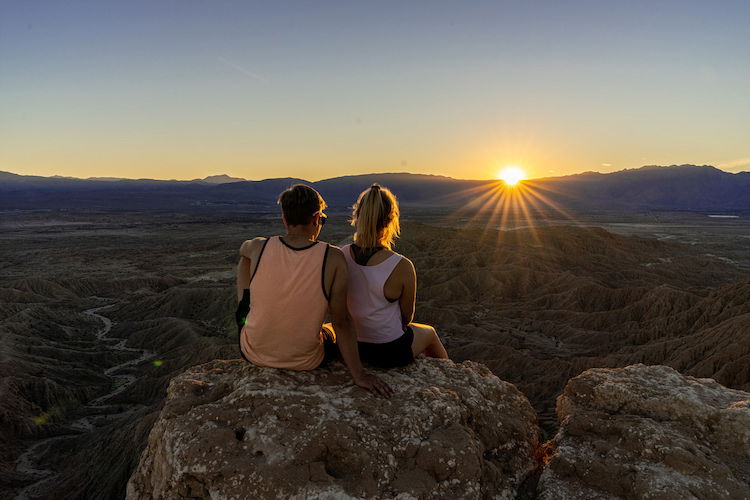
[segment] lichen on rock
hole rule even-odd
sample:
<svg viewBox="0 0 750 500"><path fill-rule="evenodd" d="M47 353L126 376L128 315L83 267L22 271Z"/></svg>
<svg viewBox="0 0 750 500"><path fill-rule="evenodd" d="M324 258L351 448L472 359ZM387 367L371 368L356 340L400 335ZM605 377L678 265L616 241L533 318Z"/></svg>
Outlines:
<svg viewBox="0 0 750 500"><path fill-rule="evenodd" d="M481 364L470 362L458 363L424 358L410 366L379 373L397 392L392 398L383 400L353 385L346 369L339 363L305 373L257 367L240 360L212 362L192 368L171 381L165 405L152 431L138 466L127 486L127 499L203 497L220 498L515 498L520 485L535 470L539 435L535 414L527 399L513 385L500 380Z"/></svg>
<svg viewBox="0 0 750 500"><path fill-rule="evenodd" d="M538 489L540 499L636 498L641 499L750 499L750 393L725 388L713 380L685 376L666 366L647 366L640 364L618 369L591 369L570 380L556 404L560 428L550 447L549 461L540 478Z"/></svg>

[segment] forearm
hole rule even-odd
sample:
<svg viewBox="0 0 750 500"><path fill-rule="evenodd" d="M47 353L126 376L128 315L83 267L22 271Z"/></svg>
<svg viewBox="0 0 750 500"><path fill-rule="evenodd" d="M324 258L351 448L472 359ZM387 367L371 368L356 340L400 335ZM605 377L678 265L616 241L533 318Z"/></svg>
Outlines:
<svg viewBox="0 0 750 500"><path fill-rule="evenodd" d="M333 326L336 333L337 343L341 354L348 369L355 380L363 374L363 368L359 356L355 330L352 321L348 319L347 320L338 322L334 321Z"/></svg>
<svg viewBox="0 0 750 500"><path fill-rule="evenodd" d="M416 299L415 292L408 290L403 292L399 302L399 304L401 315L403 325L408 325L413 321L415 312Z"/></svg>
<svg viewBox="0 0 750 500"><path fill-rule="evenodd" d="M415 310L413 303L406 307L401 306L401 316L403 325L408 325L413 321Z"/></svg>
<svg viewBox="0 0 750 500"><path fill-rule="evenodd" d="M403 325L407 325L413 322L413 319L414 315L412 312L411 314L407 316L402 313L402 323Z"/></svg>

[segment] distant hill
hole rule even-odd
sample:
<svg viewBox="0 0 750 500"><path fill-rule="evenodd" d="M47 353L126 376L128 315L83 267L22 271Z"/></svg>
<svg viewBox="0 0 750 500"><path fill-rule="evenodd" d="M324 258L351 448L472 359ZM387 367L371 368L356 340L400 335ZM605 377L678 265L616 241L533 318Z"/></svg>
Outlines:
<svg viewBox="0 0 750 500"><path fill-rule="evenodd" d="M624 170L608 174L590 173L554 178L536 180L531 184L538 184L540 188L555 193L571 203L616 208L670 209L685 210L745 210L750 208L750 172L729 173L710 166L679 165L666 167L660 166L646 166L636 169Z"/></svg>
<svg viewBox="0 0 750 500"><path fill-rule="evenodd" d="M192 183L193 182L203 182L211 184L220 184L246 181L247 179L242 178L232 177L226 174L216 175L208 176L202 179L193 179Z"/></svg>
<svg viewBox="0 0 750 500"><path fill-rule="evenodd" d="M305 183L316 188L334 209L344 209L353 203L360 192L374 182L391 188L402 204L429 207L482 206L485 200L482 195L501 187L498 181L464 180L434 175L399 173L366 174L339 177L312 182L294 178L279 178L256 181L249 181L231 177L225 174L187 181L142 179L81 179L58 177L24 176L0 171L0 209L147 209L163 210L180 209L222 209L273 208L280 192L294 183ZM750 172L728 173L711 166L680 165L676 166L648 166L605 174L594 172L524 181L518 192L541 207L555 207L577 210L672 210L717 211L750 210Z"/></svg>

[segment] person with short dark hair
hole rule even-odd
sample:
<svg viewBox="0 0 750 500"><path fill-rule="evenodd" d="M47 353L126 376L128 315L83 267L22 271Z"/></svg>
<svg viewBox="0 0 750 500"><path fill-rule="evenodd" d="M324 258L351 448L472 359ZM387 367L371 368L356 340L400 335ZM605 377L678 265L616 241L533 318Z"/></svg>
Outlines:
<svg viewBox="0 0 750 500"><path fill-rule="evenodd" d="M337 247L317 240L326 219L324 212L326 204L320 194L311 187L299 184L282 192L278 200L282 210L282 219L287 230L285 235L247 240L241 245L237 279L239 341L241 354L244 359L257 365L294 370L310 370L325 364L341 355L356 384L380 395L387 396L392 394L391 388L376 376L366 372L360 362L354 328L347 310L347 265L342 251ZM332 326L328 328L322 325L328 312L332 315Z"/></svg>

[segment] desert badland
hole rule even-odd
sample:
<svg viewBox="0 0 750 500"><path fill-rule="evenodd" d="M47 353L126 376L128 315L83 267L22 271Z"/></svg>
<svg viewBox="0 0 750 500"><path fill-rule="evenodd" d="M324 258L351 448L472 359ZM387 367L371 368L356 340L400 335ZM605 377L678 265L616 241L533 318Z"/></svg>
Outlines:
<svg viewBox="0 0 750 500"><path fill-rule="evenodd" d="M209 360L238 358L233 281L238 245L246 238L283 232L277 212L270 210L253 213L219 212L5 211L2 220L1 316L2 446L0 477L4 497L35 498L65 497L120 498L144 447L147 436L163 404L167 383L186 368ZM453 360L480 360L498 377L516 385L530 401L538 415L545 441L556 433L555 400L569 379L592 367L620 367L636 363L668 365L687 375L710 377L729 388L750 391L750 228L746 218L682 212L580 213L574 219L514 217L515 222L499 229L491 217L457 216L448 211L404 210L404 231L396 249L413 259L418 275L417 321L435 324ZM351 240L346 211L333 211L321 238L337 245Z"/></svg>

